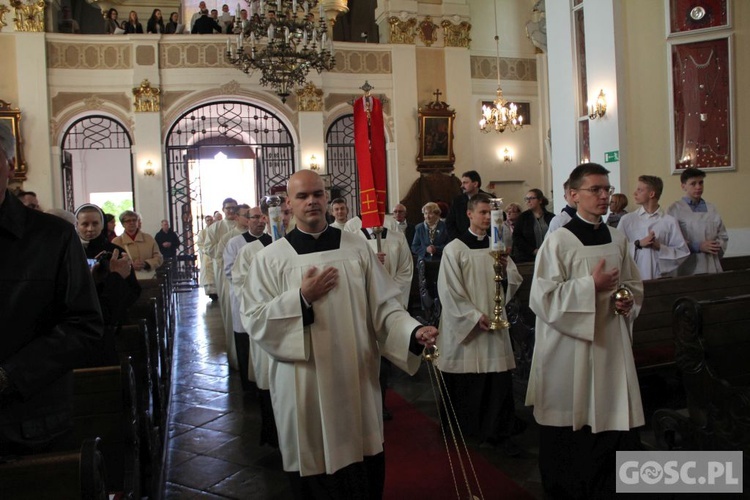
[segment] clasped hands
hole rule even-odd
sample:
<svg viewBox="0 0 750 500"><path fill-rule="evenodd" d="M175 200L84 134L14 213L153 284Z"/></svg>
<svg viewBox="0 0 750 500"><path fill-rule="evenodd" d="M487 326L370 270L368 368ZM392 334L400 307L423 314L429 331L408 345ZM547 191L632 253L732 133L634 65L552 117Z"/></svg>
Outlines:
<svg viewBox="0 0 750 500"><path fill-rule="evenodd" d="M641 248L651 248L658 251L660 248L660 244L656 237L654 230L649 230L648 235L644 238L640 240L640 244Z"/></svg>

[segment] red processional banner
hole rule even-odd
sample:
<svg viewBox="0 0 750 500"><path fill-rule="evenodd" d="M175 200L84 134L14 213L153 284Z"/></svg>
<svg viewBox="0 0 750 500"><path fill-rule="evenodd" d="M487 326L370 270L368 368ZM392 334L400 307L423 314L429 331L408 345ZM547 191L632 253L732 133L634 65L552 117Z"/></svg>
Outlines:
<svg viewBox="0 0 750 500"><path fill-rule="evenodd" d="M382 226L386 207L386 170L384 125L381 100L367 96L356 100L353 107L354 123L354 139L359 178L362 228Z"/></svg>

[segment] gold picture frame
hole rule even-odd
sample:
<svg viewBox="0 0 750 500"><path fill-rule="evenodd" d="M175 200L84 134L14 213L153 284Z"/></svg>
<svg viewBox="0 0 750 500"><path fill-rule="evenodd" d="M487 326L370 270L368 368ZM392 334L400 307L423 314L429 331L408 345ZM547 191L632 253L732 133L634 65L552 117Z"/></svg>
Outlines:
<svg viewBox="0 0 750 500"><path fill-rule="evenodd" d="M20 110L12 108L10 103L0 99L0 120L7 120L7 125L13 133L15 138L15 154L14 169L12 181L25 181L27 178L27 167L23 152L23 141L21 136L20 125L21 114Z"/></svg>
<svg viewBox="0 0 750 500"><path fill-rule="evenodd" d="M419 153L417 159L417 170L421 172L450 172L454 169L455 157L453 147L453 127L455 116L455 111L450 109L448 104L439 100L440 93L438 89L435 93L435 101L419 108Z"/></svg>

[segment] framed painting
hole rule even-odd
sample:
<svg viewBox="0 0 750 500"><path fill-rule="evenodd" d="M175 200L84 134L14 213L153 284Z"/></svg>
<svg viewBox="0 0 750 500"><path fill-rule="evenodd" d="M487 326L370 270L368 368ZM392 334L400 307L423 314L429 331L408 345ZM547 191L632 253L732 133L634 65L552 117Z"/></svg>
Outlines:
<svg viewBox="0 0 750 500"><path fill-rule="evenodd" d="M12 132L15 138L15 159L14 164L15 166L12 180L17 181L25 181L27 178L27 167L23 152L23 142L20 130L20 124L21 114L20 110L11 108L11 104L0 99L0 119Z"/></svg>
<svg viewBox="0 0 750 500"><path fill-rule="evenodd" d="M689 166L712 171L735 170L734 126L732 100L733 90L731 68L732 54L730 37L725 36L681 43L670 41L669 46L671 66L669 74L672 93L670 104L672 151L672 173L677 174Z"/></svg>
<svg viewBox="0 0 750 500"><path fill-rule="evenodd" d="M435 101L419 109L419 153L417 159L417 170L421 172L450 172L454 169L455 157L453 150L453 127L455 116L455 111L451 110L445 102L439 101L439 92L436 92L437 96Z"/></svg>

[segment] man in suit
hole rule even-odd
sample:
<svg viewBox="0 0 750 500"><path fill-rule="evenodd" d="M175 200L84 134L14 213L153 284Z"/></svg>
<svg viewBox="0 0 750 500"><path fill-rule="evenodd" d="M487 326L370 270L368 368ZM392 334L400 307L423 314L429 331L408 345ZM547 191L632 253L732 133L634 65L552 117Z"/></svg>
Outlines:
<svg viewBox="0 0 750 500"><path fill-rule="evenodd" d="M470 224L467 212L468 201L478 193L482 193L492 198L491 194L481 190L481 177L476 171L470 170L462 174L461 183L462 194L455 198L452 203L446 221L449 241L465 233L469 228Z"/></svg>

